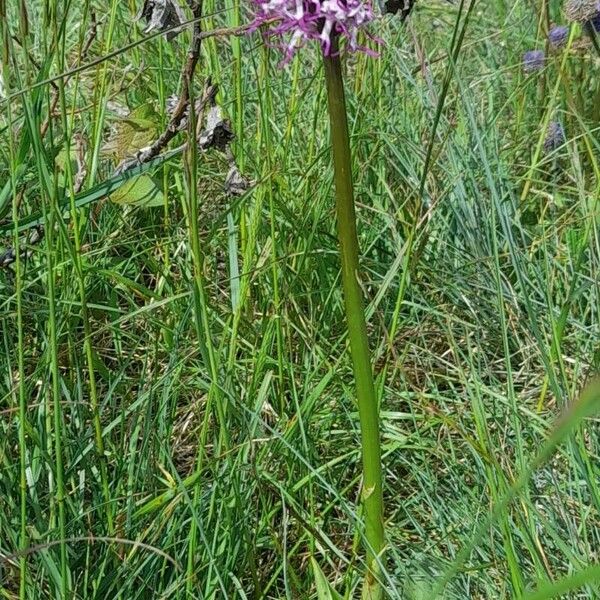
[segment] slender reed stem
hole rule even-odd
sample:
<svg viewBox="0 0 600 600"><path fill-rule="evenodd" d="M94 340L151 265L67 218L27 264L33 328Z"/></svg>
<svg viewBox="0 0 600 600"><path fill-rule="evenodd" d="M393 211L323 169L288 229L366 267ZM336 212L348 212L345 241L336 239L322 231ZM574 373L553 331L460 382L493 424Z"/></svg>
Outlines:
<svg viewBox="0 0 600 600"><path fill-rule="evenodd" d="M382 589L378 579L380 568L379 558L384 546L384 535L381 455L378 410L373 377L362 293L358 278L359 257L351 166L351 158L342 70L339 56L324 57L324 67L327 88L336 193L336 209L346 315L361 429L363 470L363 489L362 496L365 525L364 533L368 568L363 587L363 600L374 600L382 597Z"/></svg>
<svg viewBox="0 0 600 600"><path fill-rule="evenodd" d="M28 466L27 457L27 407L25 371L23 319L23 284L21 254L18 250L20 246L18 225L19 221L18 197L14 173L18 167L17 156L13 135L8 135L8 151L11 168L11 176L10 180L12 199L12 217L14 225L14 246L17 250L15 258L15 292L17 321L18 409L18 433L19 455L20 522L19 541L19 600L25 600L27 591L27 558L25 553L29 543L27 527L27 488L26 471ZM7 76L7 67L9 63L9 45L7 28L0 25L0 38L2 42L2 48L0 64L0 75L9 88L10 80ZM8 103L7 108L8 125L12 131L13 121L12 106ZM0 18L6 22L6 7L0 0Z"/></svg>
<svg viewBox="0 0 600 600"><path fill-rule="evenodd" d="M23 97L23 107L25 122L32 142L31 151L34 157L41 193L41 202L46 235L46 256L47 278L46 296L48 305L47 332L48 345L47 349L50 384L46 409L47 421L48 461L54 452L54 460L53 471L48 474L48 486L54 499L50 501L49 530L53 530L56 524L52 501L55 500L58 511L57 535L60 554L59 577L56 578L56 594L61 598L70 598L70 573L66 540L66 521L63 423L61 400L59 356L59 340L57 316L56 273L56 258L60 251L60 242L55 237L54 228L58 211L56 182L50 179L45 161L45 150L42 146L41 137L36 133L40 131L39 112L39 98L37 94ZM24 54L28 55L29 49L27 10L24 0L20 4L20 36ZM34 77L25 59L23 73L26 84L30 84ZM21 85L20 73L17 73L17 85Z"/></svg>
<svg viewBox="0 0 600 600"><path fill-rule="evenodd" d="M70 160L66 160L65 165L66 185L69 198L73 236L73 251L72 255L81 306L81 316L83 327L83 344L88 376L90 408L94 434L96 452L99 465L100 477L104 501L104 507L109 535L114 534L113 509L113 503L111 499L108 478L108 468L102 431L94 362L94 352L92 336L92 326L89 314L87 294L85 284L86 275L81 255L81 227L78 211L76 207L76 194L80 192L81 188L75 189L74 175ZM67 111L67 105L64 79L59 79L57 85L60 111L62 119L64 142L67 156L71 156L72 123ZM58 67L59 73L66 69L65 57L67 53L65 36L61 35L58 22L54 19L54 37L57 48ZM84 19L87 18L87 4L84 9ZM76 89L80 82L76 79ZM56 8L53 14L57 14Z"/></svg>

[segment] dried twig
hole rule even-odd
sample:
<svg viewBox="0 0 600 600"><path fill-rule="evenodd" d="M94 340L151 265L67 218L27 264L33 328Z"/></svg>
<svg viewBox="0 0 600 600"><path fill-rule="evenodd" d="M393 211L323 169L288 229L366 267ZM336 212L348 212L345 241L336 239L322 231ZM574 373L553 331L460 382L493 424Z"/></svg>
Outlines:
<svg viewBox="0 0 600 600"><path fill-rule="evenodd" d="M188 115L188 106L186 103L182 114L178 114L180 103L179 101L173 112L173 114L165 131L149 146L138 151L133 157L126 159L119 164L115 170L114 175L121 174L137 166L149 162L158 156L164 149L175 135L182 130L182 126ZM195 103L195 107L198 123L201 123L205 108L213 103L219 87L208 80L201 100ZM176 149L182 151L187 148L188 144L187 142Z"/></svg>
<svg viewBox="0 0 600 600"><path fill-rule="evenodd" d="M181 123L187 114L193 77L200 53L201 42L203 38L201 27L202 8L203 2L200 0L192 3L191 8L194 20L192 39L187 59L182 72L182 84L178 102L173 110L170 121L165 131L150 146L139 151L135 157L124 161L115 169L115 174L120 174L140 164L150 161L158 155L176 135L180 129Z"/></svg>

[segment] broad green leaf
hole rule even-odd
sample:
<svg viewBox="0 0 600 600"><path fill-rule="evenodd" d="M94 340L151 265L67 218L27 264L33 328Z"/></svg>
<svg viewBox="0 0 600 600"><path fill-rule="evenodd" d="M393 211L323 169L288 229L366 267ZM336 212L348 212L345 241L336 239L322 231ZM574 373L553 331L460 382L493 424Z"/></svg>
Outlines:
<svg viewBox="0 0 600 600"><path fill-rule="evenodd" d="M113 154L118 162L133 155L141 149L149 145L155 140L158 135L158 128L159 118L153 108L150 104L144 104L134 110L126 117L115 124L113 133L107 143L103 146L102 150L103 154Z"/></svg>
<svg viewBox="0 0 600 600"><path fill-rule="evenodd" d="M70 155L71 167L72 172L75 172L77 167L76 162L76 154L75 150L72 146L68 153L66 148L62 148L57 154L55 158L55 164L63 173L66 169L68 157Z"/></svg>
<svg viewBox="0 0 600 600"><path fill-rule="evenodd" d="M80 193L75 196L75 204L76 208L81 208L108 196L127 182L132 180L138 176L138 174L145 173L169 161L175 157L180 155L182 151L182 146L165 152L161 155L146 163L132 167L130 170L115 176L91 188ZM45 221L43 214L39 212L19 220L18 231L24 231L36 226L43 224ZM0 225L0 235L9 235L14 229L14 224L10 222L9 223ZM64 218L68 218L70 209L70 199L60 203L60 209L64 214ZM10 193L10 181L7 181L8 193ZM2 199L2 192L0 192L0 199Z"/></svg>
<svg viewBox="0 0 600 600"><path fill-rule="evenodd" d="M311 563L314 574L315 583L318 599L319 600L342 600L342 596L336 592L332 585L329 582L314 557L311 557Z"/></svg>
<svg viewBox="0 0 600 600"><path fill-rule="evenodd" d="M66 148L62 148L55 157L54 161L57 168L57 173L59 186L64 187L66 186L66 180L65 176L67 164L67 161L70 161L70 165L71 173L73 174L77 172L77 162L76 151L72 146L68 153Z"/></svg>
<svg viewBox="0 0 600 600"><path fill-rule="evenodd" d="M112 201L118 204L123 204L141 207L153 207L162 205L164 202L164 195L150 175L142 174L126 182L116 190L109 196Z"/></svg>

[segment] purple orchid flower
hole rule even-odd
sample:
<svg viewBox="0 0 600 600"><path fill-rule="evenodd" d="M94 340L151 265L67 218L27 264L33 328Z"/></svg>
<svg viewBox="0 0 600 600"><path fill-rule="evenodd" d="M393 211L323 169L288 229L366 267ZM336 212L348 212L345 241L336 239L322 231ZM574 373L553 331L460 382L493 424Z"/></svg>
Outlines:
<svg viewBox="0 0 600 600"><path fill-rule="evenodd" d="M371 55L378 55L373 50L360 46L357 40L359 29L375 19L371 3L367 0L253 0L257 11L251 32L263 25L268 25L264 33L267 37L276 37L284 39L278 46L284 50L284 63L289 62L297 49L310 40L318 40L324 54L329 56L332 52L332 37L336 35L346 38L349 51L361 51ZM376 38L370 37L379 43Z"/></svg>

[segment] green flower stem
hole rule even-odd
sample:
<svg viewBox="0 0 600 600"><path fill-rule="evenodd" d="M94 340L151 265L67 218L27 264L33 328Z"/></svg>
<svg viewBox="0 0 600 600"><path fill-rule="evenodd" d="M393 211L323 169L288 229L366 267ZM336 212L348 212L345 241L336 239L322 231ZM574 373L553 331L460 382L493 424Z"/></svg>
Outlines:
<svg viewBox="0 0 600 600"><path fill-rule="evenodd" d="M363 590L363 600L374 600L382 597L382 588L378 581L380 558L384 545L384 536L381 457L378 410L373 377L362 293L358 278L359 266L359 250L357 234L351 166L351 157L342 71L339 55L324 57L324 66L327 89L335 177L337 222L340 249L345 307L361 429L363 472L363 490L362 495L368 571L366 575ZM337 49L333 47L333 53L337 55Z"/></svg>

